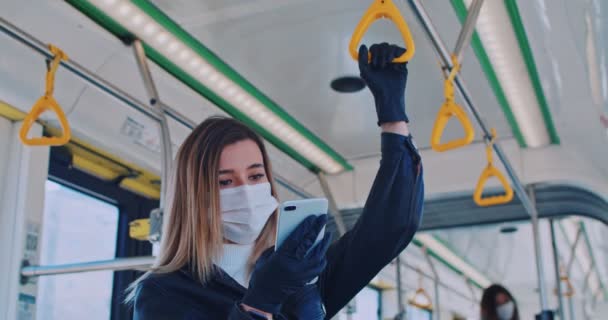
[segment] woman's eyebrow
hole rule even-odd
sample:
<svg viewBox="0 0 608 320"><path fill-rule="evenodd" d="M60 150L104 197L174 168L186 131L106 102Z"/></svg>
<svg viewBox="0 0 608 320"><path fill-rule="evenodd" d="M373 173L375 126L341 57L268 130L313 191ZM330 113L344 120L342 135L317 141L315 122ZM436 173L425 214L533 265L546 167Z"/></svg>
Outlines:
<svg viewBox="0 0 608 320"><path fill-rule="evenodd" d="M259 163L255 163L247 167L247 170L258 168L263 168L264 166L263 164ZM220 175L225 174L233 173L236 171L233 169L223 169L218 171Z"/></svg>
<svg viewBox="0 0 608 320"><path fill-rule="evenodd" d="M263 168L263 164L259 163L255 163L251 165L246 169L262 168Z"/></svg>

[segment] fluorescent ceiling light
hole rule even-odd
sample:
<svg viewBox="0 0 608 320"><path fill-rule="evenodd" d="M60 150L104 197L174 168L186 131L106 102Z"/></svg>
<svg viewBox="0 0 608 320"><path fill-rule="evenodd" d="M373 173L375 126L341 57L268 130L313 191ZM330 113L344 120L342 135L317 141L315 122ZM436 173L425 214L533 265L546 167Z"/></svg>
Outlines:
<svg viewBox="0 0 608 320"><path fill-rule="evenodd" d="M486 288L492 284L492 281L472 266L461 257L456 254L431 234L424 234L420 233L416 235L415 239L428 249L432 254L436 256L450 267L459 271L465 276L482 288Z"/></svg>
<svg viewBox="0 0 608 320"><path fill-rule="evenodd" d="M538 80L533 78L531 73L536 73L532 55L524 57L521 45L528 46L527 39L518 39L514 29L506 26L515 26L503 1L484 1L477 22L476 31L481 41L507 101L527 146L536 147L547 145L558 140L552 122L542 89ZM468 8L473 0L461 0ZM520 36L525 38L525 34Z"/></svg>
<svg viewBox="0 0 608 320"><path fill-rule="evenodd" d="M147 55L165 69L180 69L169 71L191 86L200 87L197 91L206 97L213 96L211 100L234 117L251 125L275 145L311 170L335 174L352 168L344 159L256 89L195 39L189 35L151 4L145 1L109 0L90 0L88 1L68 1L73 5L114 33L120 33L119 29L123 29L143 42Z"/></svg>

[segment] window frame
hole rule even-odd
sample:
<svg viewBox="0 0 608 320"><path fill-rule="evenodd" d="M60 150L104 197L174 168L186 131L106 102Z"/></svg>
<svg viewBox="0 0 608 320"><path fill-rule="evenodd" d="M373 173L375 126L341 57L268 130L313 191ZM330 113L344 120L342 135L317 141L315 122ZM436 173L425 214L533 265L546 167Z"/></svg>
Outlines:
<svg viewBox="0 0 608 320"><path fill-rule="evenodd" d="M150 199L142 196L120 187L116 181L107 181L73 167L71 163L71 156L61 147L52 147L50 152L48 180L52 181L92 197L116 206L119 212L118 225L116 239L116 258L123 257L146 256L152 255L152 246L150 242L134 240L129 237L129 222L136 219L148 218L151 210L159 206L158 200ZM132 320L132 310L122 303L125 289L142 273L133 270L115 271L114 276L111 303L110 320Z"/></svg>

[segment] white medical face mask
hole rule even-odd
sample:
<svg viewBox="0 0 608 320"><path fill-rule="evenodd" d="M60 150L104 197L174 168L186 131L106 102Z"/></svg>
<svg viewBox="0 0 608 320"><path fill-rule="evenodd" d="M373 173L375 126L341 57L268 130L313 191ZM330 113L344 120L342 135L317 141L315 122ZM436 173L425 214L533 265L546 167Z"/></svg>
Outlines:
<svg viewBox="0 0 608 320"><path fill-rule="evenodd" d="M222 217L223 231L224 238L233 242L240 244L250 244L254 243L265 225L268 219L278 206L277 200L271 195L271 184L267 182L253 185L245 185L233 188L220 190L220 205Z"/></svg>
<svg viewBox="0 0 608 320"><path fill-rule="evenodd" d="M500 320L511 320L513 316L515 308L514 302L510 301L506 303L497 307L497 315Z"/></svg>

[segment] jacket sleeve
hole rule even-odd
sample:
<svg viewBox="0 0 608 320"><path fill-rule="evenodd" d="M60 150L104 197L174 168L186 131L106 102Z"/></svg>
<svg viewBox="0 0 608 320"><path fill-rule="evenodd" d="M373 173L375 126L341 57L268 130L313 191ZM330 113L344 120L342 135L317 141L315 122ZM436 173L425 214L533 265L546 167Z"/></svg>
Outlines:
<svg viewBox="0 0 608 320"><path fill-rule="evenodd" d="M182 299L171 298L171 294L158 285L152 279L146 279L140 285L135 299L134 308L133 320L206 320L210 317L206 316L203 311L199 310ZM235 302L228 316L227 320L256 320L240 309Z"/></svg>
<svg viewBox="0 0 608 320"><path fill-rule="evenodd" d="M134 306L133 320L146 320L177 319L186 319L189 307L182 304L183 303L176 299L170 299L170 294L151 279L146 279L138 285Z"/></svg>
<svg viewBox="0 0 608 320"><path fill-rule="evenodd" d="M412 142L413 138L391 133L383 133L381 138L382 156L380 167L360 217L352 229L345 234L329 248L327 254L328 264L320 279L319 284L328 319L332 317L343 307L389 263L405 248L412 239L421 221L424 191L420 156Z"/></svg>

